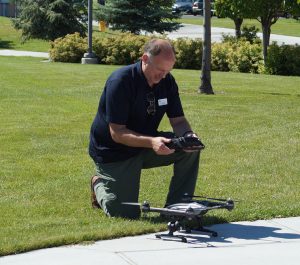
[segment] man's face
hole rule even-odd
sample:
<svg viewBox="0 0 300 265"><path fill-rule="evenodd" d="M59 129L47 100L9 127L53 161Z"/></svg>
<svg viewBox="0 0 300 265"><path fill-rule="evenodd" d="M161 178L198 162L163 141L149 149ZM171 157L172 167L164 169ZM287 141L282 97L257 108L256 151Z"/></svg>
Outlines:
<svg viewBox="0 0 300 265"><path fill-rule="evenodd" d="M144 67L144 73L149 84L151 86L158 83L164 78L165 78L168 73L172 70L175 63L175 59L174 56L170 56L158 55L159 56L154 56L150 57L146 56L144 59L145 66Z"/></svg>

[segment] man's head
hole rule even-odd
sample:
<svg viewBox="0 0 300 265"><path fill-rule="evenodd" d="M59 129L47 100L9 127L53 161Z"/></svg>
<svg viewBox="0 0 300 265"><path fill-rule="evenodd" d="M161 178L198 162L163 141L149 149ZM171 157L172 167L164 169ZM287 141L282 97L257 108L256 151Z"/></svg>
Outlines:
<svg viewBox="0 0 300 265"><path fill-rule="evenodd" d="M145 76L150 86L159 83L172 69L175 63L175 52L173 47L169 41L161 39L153 39L147 43L144 47L144 52L142 56L142 69Z"/></svg>

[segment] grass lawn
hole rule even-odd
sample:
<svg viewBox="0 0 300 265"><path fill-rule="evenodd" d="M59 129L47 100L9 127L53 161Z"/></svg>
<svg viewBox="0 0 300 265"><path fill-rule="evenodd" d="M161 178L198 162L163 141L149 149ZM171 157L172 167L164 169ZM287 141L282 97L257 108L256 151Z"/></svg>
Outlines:
<svg viewBox="0 0 300 265"><path fill-rule="evenodd" d="M272 34L276 34L292 36L300 37L300 21L298 21L294 19L290 19L280 18L271 28L271 32ZM212 23L212 27L230 28L233 29L235 28L234 23L231 19L227 18L221 18L213 17L211 21ZM182 23L201 25L203 25L203 18L204 17L200 16L195 17L191 16L190 18L185 18L178 20ZM245 19L242 25L242 27L246 25L249 26L255 25L260 31L261 33L261 26L259 22L257 20L253 19Z"/></svg>
<svg viewBox="0 0 300 265"><path fill-rule="evenodd" d="M20 50L29 51L46 52L49 50L50 46L49 42L47 41L37 39L33 39L28 41L24 43L22 43L21 38L21 32L14 29L10 18L8 18L0 16L0 49L9 49Z"/></svg>
<svg viewBox="0 0 300 265"><path fill-rule="evenodd" d="M97 240L133 235L166 229L166 224L157 219L155 214L134 221L117 218L108 218L100 211L90 208L89 180L95 169L87 151L89 130L105 80L117 66L46 63L34 58L0 57L0 125L0 255L16 253L46 247L77 243L88 243ZM212 82L216 95L203 95L196 93L199 82L199 71L191 70L174 70L173 73L178 82L186 115L208 148L202 152L201 165L195 194L236 199L242 200L231 213L223 210L208 213L204 220L206 224L234 221L264 219L276 217L300 216L299 178L300 152L299 122L300 110L299 77L292 77L212 72ZM154 206L163 206L172 172L172 167L143 170L141 186L140 201L147 200ZM169 130L169 124L164 120L160 129Z"/></svg>

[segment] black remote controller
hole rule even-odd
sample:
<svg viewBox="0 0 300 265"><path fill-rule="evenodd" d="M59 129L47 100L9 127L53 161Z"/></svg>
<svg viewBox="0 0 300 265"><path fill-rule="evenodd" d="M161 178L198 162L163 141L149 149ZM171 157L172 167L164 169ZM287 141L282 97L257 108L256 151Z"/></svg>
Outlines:
<svg viewBox="0 0 300 265"><path fill-rule="evenodd" d="M196 137L187 136L185 137L176 137L171 139L171 142L165 144L169 149L182 150L182 149L197 150L201 150L205 148L205 146L201 141L200 139Z"/></svg>

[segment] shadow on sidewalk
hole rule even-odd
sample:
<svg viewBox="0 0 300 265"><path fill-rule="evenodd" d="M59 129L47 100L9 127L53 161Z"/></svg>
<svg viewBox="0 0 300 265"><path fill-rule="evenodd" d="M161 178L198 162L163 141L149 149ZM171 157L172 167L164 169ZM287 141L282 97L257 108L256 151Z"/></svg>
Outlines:
<svg viewBox="0 0 300 265"><path fill-rule="evenodd" d="M300 233L287 232L287 230L280 227L276 227L259 225L255 225L254 223L250 225L246 224L241 224L227 223L213 226L208 228L218 233L218 237L209 237L195 231L190 234L185 233L181 233L188 238L189 243L195 244L204 243L213 248L215 243L232 243L245 245L250 244L254 244L254 241L260 241L256 243L272 243L284 241L289 240L300 240Z"/></svg>

